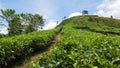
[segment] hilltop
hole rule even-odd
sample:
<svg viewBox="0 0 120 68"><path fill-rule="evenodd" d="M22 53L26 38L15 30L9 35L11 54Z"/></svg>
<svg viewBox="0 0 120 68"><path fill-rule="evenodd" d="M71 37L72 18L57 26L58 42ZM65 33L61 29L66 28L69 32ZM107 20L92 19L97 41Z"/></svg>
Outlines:
<svg viewBox="0 0 120 68"><path fill-rule="evenodd" d="M66 25L71 24L71 27L75 29L87 30L88 31L99 33L105 34L109 34L120 35L120 20L118 19L109 18L105 17L100 17L96 15L89 15L85 16L79 16L73 17L63 21L63 23L60 23L64 25L65 24Z"/></svg>

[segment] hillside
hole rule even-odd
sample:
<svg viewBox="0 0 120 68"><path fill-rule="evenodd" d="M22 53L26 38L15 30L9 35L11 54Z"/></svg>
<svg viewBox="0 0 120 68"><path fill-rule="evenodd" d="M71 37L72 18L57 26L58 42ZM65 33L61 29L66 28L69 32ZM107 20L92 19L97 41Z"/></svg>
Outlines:
<svg viewBox="0 0 120 68"><path fill-rule="evenodd" d="M67 20L69 22L64 22L67 23L71 23L72 26L71 27L75 28L73 29L78 29L87 30L93 32L105 34L111 34L120 35L120 27L119 23L120 25L120 20L108 18L93 16L86 16L82 17L84 16L80 16L78 17L74 17Z"/></svg>
<svg viewBox="0 0 120 68"><path fill-rule="evenodd" d="M51 68L106 68L116 68L120 67L119 64L120 53L119 49L120 45L120 35L119 37L120 31L120 26L119 28L120 21L115 19L106 18L93 16L77 16L79 17L75 17L64 20L61 24L62 26L63 24L63 29L61 33L61 40L60 42L56 42L55 46L51 51L50 53L46 53L42 55L40 55L40 60L38 65L40 65L40 67Z"/></svg>
<svg viewBox="0 0 120 68"><path fill-rule="evenodd" d="M41 67L46 68L119 68L120 66L120 41L120 20L108 18L101 17L95 16L77 16L62 21L62 23L55 28L55 29L43 31L33 32L34 33L25 34L17 36L2 38L0 40L0 67L6 68L8 67L15 62L19 61L19 60L24 58L36 52L40 51L44 51L44 49L49 47L51 45L55 45L47 52L45 52L39 55L39 60L37 59L38 60L37 63L33 63L33 68L37 68ZM62 31L59 31L59 30L62 25L63 27ZM53 39L57 36L57 41ZM54 44L52 44L50 43L54 40ZM30 67L32 68L32 66L28 66Z"/></svg>

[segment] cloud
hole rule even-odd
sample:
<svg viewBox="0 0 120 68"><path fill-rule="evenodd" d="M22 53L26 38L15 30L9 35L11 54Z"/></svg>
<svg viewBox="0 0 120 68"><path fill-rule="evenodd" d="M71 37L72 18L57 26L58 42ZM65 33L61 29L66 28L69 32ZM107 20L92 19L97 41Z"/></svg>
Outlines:
<svg viewBox="0 0 120 68"><path fill-rule="evenodd" d="M120 11L119 13L120 9L119 6L120 8L120 0L103 0L103 2L99 5L97 6L97 10L99 10L95 13L93 14L96 14L100 16L110 17L111 15L116 18L120 18Z"/></svg>
<svg viewBox="0 0 120 68"><path fill-rule="evenodd" d="M43 30L46 30L55 28L57 26L57 22L54 20L50 20L43 28Z"/></svg>
<svg viewBox="0 0 120 68"><path fill-rule="evenodd" d="M43 30L46 30L51 29L55 27L56 27L57 24L55 20L52 20L57 18L58 5L57 7L57 5L58 1L54 0L36 0L33 2L32 0L32 3L34 6L33 5L34 9L34 13L38 13L38 14L42 15L45 20L45 27L44 25Z"/></svg>
<svg viewBox="0 0 120 68"><path fill-rule="evenodd" d="M0 34L8 34L7 28L5 27L0 27Z"/></svg>
<svg viewBox="0 0 120 68"><path fill-rule="evenodd" d="M48 22L43 28L43 30L53 29L54 28L58 25L56 20L51 19L49 20L48 21ZM78 16L83 15L79 12L73 12L75 13L71 13L68 17L69 18L76 16ZM49 16L44 16L45 19L48 19L48 17Z"/></svg>
<svg viewBox="0 0 120 68"><path fill-rule="evenodd" d="M79 16L83 14L79 12L73 12L75 13L71 13L68 17L69 18L76 16Z"/></svg>
<svg viewBox="0 0 120 68"><path fill-rule="evenodd" d="M1 25L2 23L3 25L2 21L3 22L0 18L1 23L0 21L0 34L7 34L8 33L7 28ZM0 9L4 9L3 5L0 1ZM0 14L1 16L1 11Z"/></svg>

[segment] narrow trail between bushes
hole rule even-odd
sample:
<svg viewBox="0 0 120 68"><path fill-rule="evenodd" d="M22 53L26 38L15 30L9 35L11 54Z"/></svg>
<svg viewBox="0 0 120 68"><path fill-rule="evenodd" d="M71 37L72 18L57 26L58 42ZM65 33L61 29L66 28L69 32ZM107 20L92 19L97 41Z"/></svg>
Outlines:
<svg viewBox="0 0 120 68"><path fill-rule="evenodd" d="M53 46L54 48L55 42L59 42L61 38L61 33L58 33L55 38L50 45L46 48L44 48L46 49L41 52L36 53L28 57L22 62L20 63L22 64L19 64L11 68L32 68L33 64L38 62L40 58L39 57L42 53L49 52L51 48L52 50Z"/></svg>

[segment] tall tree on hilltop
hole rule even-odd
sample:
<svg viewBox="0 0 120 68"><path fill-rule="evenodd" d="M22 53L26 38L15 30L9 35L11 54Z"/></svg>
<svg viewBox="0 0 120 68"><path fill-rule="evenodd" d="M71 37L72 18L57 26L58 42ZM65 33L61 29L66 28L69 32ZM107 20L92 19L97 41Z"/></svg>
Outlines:
<svg viewBox="0 0 120 68"><path fill-rule="evenodd" d="M88 15L88 11L87 10L83 10L82 13L82 15Z"/></svg>

